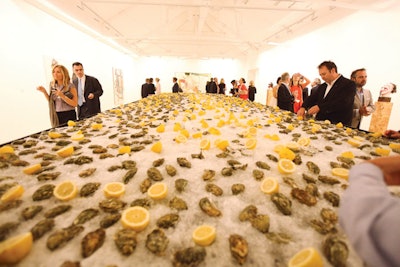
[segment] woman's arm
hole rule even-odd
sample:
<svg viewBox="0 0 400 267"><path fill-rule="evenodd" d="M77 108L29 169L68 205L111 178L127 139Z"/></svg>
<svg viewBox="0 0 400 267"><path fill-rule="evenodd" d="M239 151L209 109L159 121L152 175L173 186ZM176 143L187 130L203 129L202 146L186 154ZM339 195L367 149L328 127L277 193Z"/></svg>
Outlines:
<svg viewBox="0 0 400 267"><path fill-rule="evenodd" d="M72 98L67 97L61 90L57 90L56 93L57 96L60 96L61 99L69 105L73 107L76 107L78 103L77 91L75 87L71 87L69 91L72 95Z"/></svg>

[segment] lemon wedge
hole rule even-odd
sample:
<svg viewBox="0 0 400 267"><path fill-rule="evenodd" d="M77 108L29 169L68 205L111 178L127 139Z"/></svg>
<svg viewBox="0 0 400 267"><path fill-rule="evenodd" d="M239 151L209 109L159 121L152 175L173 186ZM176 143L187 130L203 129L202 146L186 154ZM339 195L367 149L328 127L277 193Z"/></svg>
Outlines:
<svg viewBox="0 0 400 267"><path fill-rule="evenodd" d="M1 147L0 148L0 154L10 153L14 153L14 148L10 145L5 145Z"/></svg>
<svg viewBox="0 0 400 267"><path fill-rule="evenodd" d="M208 139L202 139L200 142L200 149L204 150L208 150L210 147L210 140Z"/></svg>
<svg viewBox="0 0 400 267"><path fill-rule="evenodd" d="M24 192L25 191L23 186L21 185L16 185L10 188L2 195L0 200L4 202L6 202L20 198Z"/></svg>
<svg viewBox="0 0 400 267"><path fill-rule="evenodd" d="M257 139L255 138L251 138L247 139L245 143L245 147L248 149L255 149L255 148L257 144Z"/></svg>
<svg viewBox="0 0 400 267"><path fill-rule="evenodd" d="M165 125L164 124L160 124L156 129L156 132L161 133L163 133L165 130Z"/></svg>
<svg viewBox="0 0 400 267"><path fill-rule="evenodd" d="M28 232L23 234L10 238L0 243L0 264L16 264L26 256L30 251L32 247L33 242L33 238L31 232Z"/></svg>
<svg viewBox="0 0 400 267"><path fill-rule="evenodd" d="M74 152L74 147L72 146L68 146L64 147L60 149L55 153L61 157L65 157L63 158L71 156Z"/></svg>
<svg viewBox="0 0 400 267"><path fill-rule="evenodd" d="M278 171L283 174L290 174L294 172L296 168L294 163L291 160L283 158L278 161Z"/></svg>
<svg viewBox="0 0 400 267"><path fill-rule="evenodd" d="M349 171L348 169L337 167L339 168L332 168L331 172L332 172L333 175L344 179L348 180L349 175Z"/></svg>
<svg viewBox="0 0 400 267"><path fill-rule="evenodd" d="M131 147L129 146L121 146L118 151L119 154L127 154L131 153Z"/></svg>
<svg viewBox="0 0 400 267"><path fill-rule="evenodd" d="M56 186L54 189L53 193L56 198L63 201L67 201L73 199L77 195L78 191L77 187L74 182L70 181L64 181Z"/></svg>
<svg viewBox="0 0 400 267"><path fill-rule="evenodd" d="M162 143L163 142L159 141L155 143L154 143L151 148L151 152L152 151L156 153L161 153L162 149Z"/></svg>
<svg viewBox="0 0 400 267"><path fill-rule="evenodd" d="M198 245L203 246L207 246L211 245L214 241L216 237L216 230L214 227L207 225L202 225L198 227L193 231L192 236L193 241Z"/></svg>
<svg viewBox="0 0 400 267"><path fill-rule="evenodd" d="M293 256L290 260L288 264L288 267L323 267L323 260L321 256L318 251L314 248L310 247L302 250Z"/></svg>
<svg viewBox="0 0 400 267"><path fill-rule="evenodd" d="M389 155L391 151L390 149L380 148L382 147L377 147L376 149L375 147L375 152L381 156L389 156Z"/></svg>
<svg viewBox="0 0 400 267"><path fill-rule="evenodd" d="M42 167L40 163L36 164L34 164L23 169L23 172L26 174L34 174L38 172L42 169Z"/></svg>

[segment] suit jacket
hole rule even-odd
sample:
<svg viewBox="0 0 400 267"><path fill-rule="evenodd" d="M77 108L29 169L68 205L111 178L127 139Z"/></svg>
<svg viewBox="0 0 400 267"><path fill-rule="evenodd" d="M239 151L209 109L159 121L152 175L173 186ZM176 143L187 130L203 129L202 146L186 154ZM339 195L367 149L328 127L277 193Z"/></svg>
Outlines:
<svg viewBox="0 0 400 267"><path fill-rule="evenodd" d="M179 91L179 87L178 83L174 83L173 87L172 88L172 92L174 93L178 93Z"/></svg>
<svg viewBox="0 0 400 267"><path fill-rule="evenodd" d="M317 104L320 110L317 114L316 117L317 120L329 120L330 122L335 124L340 122L344 125L351 126L353 110L354 97L356 93L356 87L354 82L342 76L340 76L336 81L326 96L324 97L327 87L326 83L321 84L316 92L310 95L304 103L302 107L308 109Z"/></svg>
<svg viewBox="0 0 400 267"><path fill-rule="evenodd" d="M361 100L359 96L356 92L354 99L353 110L353 115L351 125L352 128L359 128L362 117L359 113L359 110L362 106L362 98ZM375 111L375 108L370 90L366 89L363 89L364 107L365 105L369 114L370 114Z"/></svg>
<svg viewBox="0 0 400 267"><path fill-rule="evenodd" d="M84 96L85 101L84 105L85 109L81 109L81 114L78 115L80 119L92 116L97 114L101 112L100 99L99 99L102 94L103 94L103 90L101 85L97 79L91 76L85 75L85 79ZM78 91L78 79L75 79L73 82ZM95 94L93 99L89 99L88 96L91 93Z"/></svg>
<svg viewBox="0 0 400 267"><path fill-rule="evenodd" d="M290 92L286 85L282 83L279 87L277 93L277 106L282 110L287 110L293 112L294 112L294 106L293 108L294 99L293 95Z"/></svg>
<svg viewBox="0 0 400 267"><path fill-rule="evenodd" d="M314 95L312 94L316 93L317 89L318 89L319 85L315 85L317 86L312 87L310 91L310 95L308 96ZM304 101L306 100L305 98Z"/></svg>

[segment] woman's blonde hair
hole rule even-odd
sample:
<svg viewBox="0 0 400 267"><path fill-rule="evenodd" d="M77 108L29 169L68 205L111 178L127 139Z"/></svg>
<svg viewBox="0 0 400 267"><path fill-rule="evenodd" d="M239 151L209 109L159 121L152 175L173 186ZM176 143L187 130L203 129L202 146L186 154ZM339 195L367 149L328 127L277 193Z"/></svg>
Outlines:
<svg viewBox="0 0 400 267"><path fill-rule="evenodd" d="M58 68L60 69L63 77L62 86L63 84L64 88L68 88L68 87L70 83L70 78L69 73L67 69L67 68L62 65L55 65L52 70L52 73L54 73L55 69ZM54 85L55 84L55 80L53 76L53 80L52 84Z"/></svg>

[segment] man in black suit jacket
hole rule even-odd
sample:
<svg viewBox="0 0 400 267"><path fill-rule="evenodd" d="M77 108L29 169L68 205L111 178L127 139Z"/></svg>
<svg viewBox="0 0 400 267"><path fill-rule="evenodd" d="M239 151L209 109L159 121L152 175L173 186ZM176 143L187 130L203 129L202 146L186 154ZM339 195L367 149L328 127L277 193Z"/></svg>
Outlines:
<svg viewBox="0 0 400 267"><path fill-rule="evenodd" d="M175 77L173 77L173 81L174 85L173 84L172 91L173 93L177 93L181 91L180 90L179 86L177 82L177 78Z"/></svg>
<svg viewBox="0 0 400 267"><path fill-rule="evenodd" d="M77 77L73 82L78 92L78 116L79 120L93 116L101 112L100 101L99 97L103 94L103 90L101 85L97 79L91 76L85 75L84 72L83 66L80 62L76 62L72 65L74 73ZM79 82L82 86L83 92L79 92Z"/></svg>
<svg viewBox="0 0 400 267"><path fill-rule="evenodd" d="M356 91L356 87L354 82L337 73L337 68L334 62L328 61L323 61L318 67L320 76L326 82L319 86L317 91L309 96L297 113L300 116L304 116L306 110L309 115L316 115L316 120L329 120L330 122L335 124L340 122L344 125L351 126L354 98Z"/></svg>
<svg viewBox="0 0 400 267"><path fill-rule="evenodd" d="M281 83L277 91L277 106L282 110L287 110L293 112L294 112L294 105L293 107L294 102L294 98L290 91L289 83L290 81L290 77L289 73L286 72L281 75Z"/></svg>

